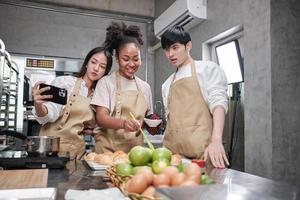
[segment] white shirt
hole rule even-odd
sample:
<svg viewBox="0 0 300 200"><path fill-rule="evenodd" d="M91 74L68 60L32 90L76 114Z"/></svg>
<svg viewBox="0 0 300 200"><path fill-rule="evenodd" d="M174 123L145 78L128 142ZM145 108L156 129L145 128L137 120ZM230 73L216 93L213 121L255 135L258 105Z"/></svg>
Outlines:
<svg viewBox="0 0 300 200"><path fill-rule="evenodd" d="M211 113L213 109L217 106L223 106L226 113L228 108L227 91L227 80L225 74L221 68L216 63L209 61L195 61L195 66L197 77L198 82L204 99L208 106ZM172 82L175 72L162 84L162 96L165 109L166 113L168 113L168 98L170 86ZM176 76L174 82L183 78L190 77L192 76L191 65L192 64L188 64L179 68L177 72L176 71Z"/></svg>
<svg viewBox="0 0 300 200"><path fill-rule="evenodd" d="M104 77L98 81L91 103L92 104L104 107L110 110L110 116L113 112L115 107L116 85L116 73L114 72L109 75ZM150 85L146 82L135 76L135 80L130 80L120 76L120 79L121 91L136 90L137 90L137 86L144 96L146 101L148 104L149 111L148 109L147 114L153 114L152 96Z"/></svg>
<svg viewBox="0 0 300 200"><path fill-rule="evenodd" d="M53 102L48 101L43 104L47 107L48 113L47 115L43 117L39 117L36 115L36 111L34 107L32 111L36 119L40 124L45 124L49 122L55 122L59 117L62 113L63 110L65 106L60 104L53 103ZM55 78L56 79L51 82L51 85L58 87L67 89L68 93L68 100L69 102L70 95L73 90L77 78L73 76L62 76ZM79 95L86 97L88 97L88 89L84 80L83 82L82 80L79 91Z"/></svg>

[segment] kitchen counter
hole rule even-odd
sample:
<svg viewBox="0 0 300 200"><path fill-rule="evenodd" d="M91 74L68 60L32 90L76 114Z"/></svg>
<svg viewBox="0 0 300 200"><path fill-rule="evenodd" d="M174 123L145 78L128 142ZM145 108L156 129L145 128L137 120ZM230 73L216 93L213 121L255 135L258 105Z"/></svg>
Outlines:
<svg viewBox="0 0 300 200"><path fill-rule="evenodd" d="M53 187L57 188L58 192L58 200L63 200L65 194L68 189L82 190L95 189L102 189L107 188L112 186L108 178L104 178L105 172L91 171L86 164L82 161L70 161L67 165L66 169L49 169L48 180L47 187Z"/></svg>
<svg viewBox="0 0 300 200"><path fill-rule="evenodd" d="M300 199L300 189L294 186L285 183L273 181L272 180L253 175L235 170L229 169L213 169L207 174L210 174L217 184L210 185L201 185L196 187L186 188L161 188L157 191L163 195L164 195L164 199L184 199L188 196L190 200L235 200L256 200L260 199L267 200L296 200Z"/></svg>
<svg viewBox="0 0 300 200"><path fill-rule="evenodd" d="M200 186L189 189L162 188L162 189L157 190L165 195L171 195L166 199L184 199L189 195L189 200L198 199L196 200L207 199L213 200L216 199L231 199L229 200L241 199L245 200L252 199L267 199L274 200L278 199L287 200L295 200L300 199L300 192L299 188L280 182L279 182L230 169L212 169L209 173L217 183L213 185ZM56 187L58 190L58 199L64 199L65 192L69 189L87 190L90 189L104 189L112 186L112 185L107 178L103 177L104 172L91 171L82 160L77 162L71 161L67 166L68 169L50 169L48 177L48 187ZM191 191L193 195L191 197Z"/></svg>

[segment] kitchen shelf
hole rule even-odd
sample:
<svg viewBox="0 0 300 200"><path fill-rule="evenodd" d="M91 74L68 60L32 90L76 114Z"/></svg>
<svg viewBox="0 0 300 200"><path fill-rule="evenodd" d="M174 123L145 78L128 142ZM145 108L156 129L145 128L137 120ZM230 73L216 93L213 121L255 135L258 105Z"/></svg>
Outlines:
<svg viewBox="0 0 300 200"><path fill-rule="evenodd" d="M1 120L0 129L4 130L8 129L12 130L16 130L17 118L17 109L18 95L19 73L17 64L11 60L10 54L5 50L5 46L4 42L0 39L0 98L1 96L0 103L1 106L0 111Z"/></svg>

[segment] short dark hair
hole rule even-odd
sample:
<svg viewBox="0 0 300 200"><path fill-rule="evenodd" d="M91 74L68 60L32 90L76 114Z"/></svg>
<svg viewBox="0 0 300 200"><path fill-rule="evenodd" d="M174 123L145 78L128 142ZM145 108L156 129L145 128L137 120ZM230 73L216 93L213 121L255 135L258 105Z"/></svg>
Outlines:
<svg viewBox="0 0 300 200"><path fill-rule="evenodd" d="M86 67L89 61L93 55L98 53L102 53L106 56L107 60L107 63L104 75L106 75L110 72L112 65L112 55L109 50L104 47L97 47L89 51L85 58L83 63L79 72L75 74L75 77L83 77L85 74L87 70L87 67ZM93 86L94 87L96 85L97 81L94 81Z"/></svg>
<svg viewBox="0 0 300 200"><path fill-rule="evenodd" d="M167 49L168 48L175 43L178 43L186 45L190 40L191 42L191 38L189 33L185 31L183 27L179 26L173 26L164 32L161 37L161 44L163 49Z"/></svg>
<svg viewBox="0 0 300 200"><path fill-rule="evenodd" d="M142 36L140 28L138 26L134 25L127 26L124 22L116 23L118 22L113 22L107 27L106 32L106 38L103 44L103 46L104 46L109 49L112 54L114 49L117 57L119 53L119 51L125 44L132 43L139 47L144 44L143 43Z"/></svg>

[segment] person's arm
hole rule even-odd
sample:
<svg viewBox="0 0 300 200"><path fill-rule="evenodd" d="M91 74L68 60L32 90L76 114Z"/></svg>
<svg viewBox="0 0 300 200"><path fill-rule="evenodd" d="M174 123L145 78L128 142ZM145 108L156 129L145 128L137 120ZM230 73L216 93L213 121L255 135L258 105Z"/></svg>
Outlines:
<svg viewBox="0 0 300 200"><path fill-rule="evenodd" d="M225 109L221 106L216 106L213 110L212 114L213 118L213 127L211 140L208 146L205 150L204 154L204 158L206 161L209 157L214 167L220 168L224 168L226 162L226 165L230 165L229 164L222 142L223 131L225 118Z"/></svg>
<svg viewBox="0 0 300 200"><path fill-rule="evenodd" d="M64 109L64 106L59 104L48 101L49 98L52 98L52 95L41 95L41 93L45 91L51 89L47 87L39 89L39 84L42 82L37 82L33 88L33 92L34 106L32 112L36 120L41 124L45 124L49 122L54 122L58 119L61 114L63 109ZM72 89L75 83L76 79L75 77L71 76L61 76L56 78L49 84L57 87L64 88L68 90L68 101Z"/></svg>
<svg viewBox="0 0 300 200"><path fill-rule="evenodd" d="M37 82L33 88L33 92L34 106L32 112L36 120L41 124L45 124L49 122L55 122L59 116L60 112L61 111L63 106L52 102L48 101L49 98L52 98L52 95L41 95L41 93L50 89L50 88L47 87L39 89L39 84L42 82Z"/></svg>
<svg viewBox="0 0 300 200"><path fill-rule="evenodd" d="M138 131L140 127L140 123L136 120L126 119L120 119L110 116L109 111L110 110L104 107L98 106L96 108L96 120L99 126L104 127L102 128L119 129L124 129L127 131Z"/></svg>
<svg viewBox="0 0 300 200"><path fill-rule="evenodd" d="M211 115L212 113L213 127L211 141L206 149L204 154L205 160L210 159L214 167L223 168L225 167L225 163L229 165L228 159L227 159L223 144L222 143L222 139L224 126L225 116L228 107L227 94L227 82L225 74L221 68L217 64L213 62L206 62L205 65L204 72L206 81L207 101Z"/></svg>

